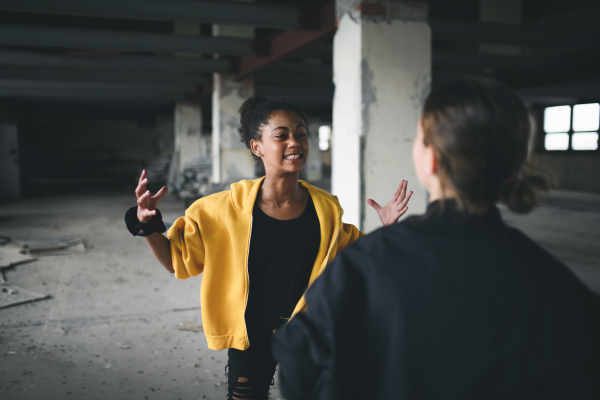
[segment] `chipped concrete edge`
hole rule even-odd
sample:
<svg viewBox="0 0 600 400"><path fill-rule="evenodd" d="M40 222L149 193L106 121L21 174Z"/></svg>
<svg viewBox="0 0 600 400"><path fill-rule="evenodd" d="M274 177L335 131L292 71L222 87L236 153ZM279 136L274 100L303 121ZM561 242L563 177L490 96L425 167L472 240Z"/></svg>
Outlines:
<svg viewBox="0 0 600 400"><path fill-rule="evenodd" d="M381 0L370 0L366 1L352 0L336 0L336 18L339 21L343 15L348 14L356 23L360 20L377 23L386 22L391 22L395 20L423 22L427 21L429 12L428 1L424 0L401 1Z"/></svg>

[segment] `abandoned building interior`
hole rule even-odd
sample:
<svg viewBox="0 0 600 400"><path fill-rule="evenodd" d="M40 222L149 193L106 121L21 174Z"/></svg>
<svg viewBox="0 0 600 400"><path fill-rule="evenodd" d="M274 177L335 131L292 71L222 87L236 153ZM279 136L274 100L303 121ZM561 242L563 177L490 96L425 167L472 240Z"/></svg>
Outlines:
<svg viewBox="0 0 600 400"><path fill-rule="evenodd" d="M0 258L2 294L0 309L0 399L225 399L227 351L209 351L203 332L199 296L200 277L178 282L157 263L142 239L130 236L123 223L123 212L135 204L134 188L143 169L147 170L152 192L165 185L170 188L160 207L166 223L172 223L194 200L224 190L235 181L260 177L263 171L239 139L239 107L252 95L288 96L307 111L310 152L300 178L336 195L344 209L344 220L369 233L381 226L377 214L365 204L367 198L386 201L404 178L413 192L408 215L422 214L429 196L419 184L411 160L412 144L424 99L431 90L460 77L490 77L509 85L524 99L534 123L528 166L551 180L553 189L541 195L541 206L528 215L515 214L499 204L505 222L524 231L572 269L593 291L600 293L600 156L598 145L600 118L600 78L597 62L600 51L600 3L587 0L102 0L0 0ZM276 379L270 398L281 398Z"/></svg>

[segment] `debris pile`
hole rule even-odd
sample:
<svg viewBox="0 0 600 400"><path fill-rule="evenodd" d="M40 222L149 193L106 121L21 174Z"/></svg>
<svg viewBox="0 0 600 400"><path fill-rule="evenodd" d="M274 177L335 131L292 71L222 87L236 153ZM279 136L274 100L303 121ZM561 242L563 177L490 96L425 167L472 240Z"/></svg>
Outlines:
<svg viewBox="0 0 600 400"><path fill-rule="evenodd" d="M194 158L185 164L183 172L179 177L175 179L171 187L172 193L177 199L182 199L185 204L185 208L188 208L195 200L223 190L229 185L221 184L215 184L211 183L212 175L212 157L203 157L201 158Z"/></svg>
<svg viewBox="0 0 600 400"><path fill-rule="evenodd" d="M60 238L50 239L15 239L3 236L0 236L0 309L26 303L49 298L50 295L36 293L8 282L5 277L5 270L23 264L36 261L38 257L45 256L62 255L81 254L86 252L85 242L81 239L64 239Z"/></svg>

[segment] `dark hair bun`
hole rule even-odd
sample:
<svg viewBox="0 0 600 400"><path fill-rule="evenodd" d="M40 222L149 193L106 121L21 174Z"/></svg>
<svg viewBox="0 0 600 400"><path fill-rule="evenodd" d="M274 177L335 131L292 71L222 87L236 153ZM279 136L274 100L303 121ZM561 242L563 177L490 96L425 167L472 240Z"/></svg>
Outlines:
<svg viewBox="0 0 600 400"><path fill-rule="evenodd" d="M434 147L439 164L437 173L444 188L449 187L455 192L460 206L470 214L482 214L500 198L514 211L527 212L537 204L535 189L541 188L548 189L543 177L524 175L523 171L528 155L528 145L532 127L528 111L520 97L506 85L490 79L469 79L456 80L431 92L425 102L421 119L425 144Z"/></svg>
<svg viewBox="0 0 600 400"><path fill-rule="evenodd" d="M538 176L528 176L524 178L516 180L505 189L504 202L508 207L511 210L518 213L525 213L529 212L539 204L538 194L537 191L542 190L546 191L550 188L545 178Z"/></svg>
<svg viewBox="0 0 600 400"><path fill-rule="evenodd" d="M261 140L261 127L267 124L269 118L274 112L279 111L286 110L295 112L303 118L306 123L306 115L301 107L292 101L285 97L275 97L253 96L245 101L239 109L240 117L240 126L237 131L240 133L240 141L251 151L251 140ZM259 158L253 153L252 153L255 158Z"/></svg>

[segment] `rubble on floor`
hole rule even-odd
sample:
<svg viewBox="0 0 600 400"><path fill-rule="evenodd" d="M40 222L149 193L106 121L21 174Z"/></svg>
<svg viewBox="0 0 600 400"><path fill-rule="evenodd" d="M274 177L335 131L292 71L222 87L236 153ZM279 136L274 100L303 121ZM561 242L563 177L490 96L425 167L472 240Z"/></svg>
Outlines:
<svg viewBox="0 0 600 400"><path fill-rule="evenodd" d="M18 247L14 247L9 244L4 246L0 246L0 268L10 268L20 264L31 262L37 260L37 258L27 254L24 254L22 248Z"/></svg>
<svg viewBox="0 0 600 400"><path fill-rule="evenodd" d="M177 326L177 329L181 331L204 332L203 325L199 324L196 322L179 322Z"/></svg>
<svg viewBox="0 0 600 400"><path fill-rule="evenodd" d="M33 292L21 287L12 284L8 282L0 282L0 309L8 307L22 304L45 299L49 298L51 296L48 294L41 294Z"/></svg>
<svg viewBox="0 0 600 400"><path fill-rule="evenodd" d="M86 247L83 239L69 239L56 238L52 239L13 239L12 244L21 247L27 254L39 256L62 255L81 254L86 252Z"/></svg>
<svg viewBox="0 0 600 400"><path fill-rule="evenodd" d="M26 263L36 261L41 256L65 255L81 254L87 252L84 239L65 239L61 238L41 239L19 239L0 236L0 309L8 307L45 299L50 298L50 294L43 294L32 292L25 288L12 284L5 279L5 270Z"/></svg>

